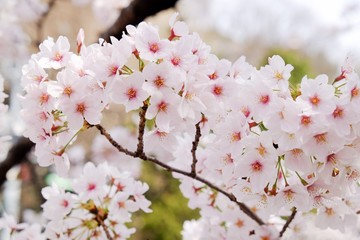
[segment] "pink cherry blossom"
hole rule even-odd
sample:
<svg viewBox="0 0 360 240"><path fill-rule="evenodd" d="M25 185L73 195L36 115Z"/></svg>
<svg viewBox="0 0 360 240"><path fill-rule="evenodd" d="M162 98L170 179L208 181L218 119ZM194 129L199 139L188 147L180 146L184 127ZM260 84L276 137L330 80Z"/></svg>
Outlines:
<svg viewBox="0 0 360 240"><path fill-rule="evenodd" d="M85 120L91 124L99 124L102 117L101 112L103 108L101 104L98 99L96 99L91 96L87 96L85 97L79 98L72 100L64 100L64 104L62 106L62 112L66 115L69 127L74 130L79 130L83 125Z"/></svg>
<svg viewBox="0 0 360 240"><path fill-rule="evenodd" d="M135 72L128 77L124 78L120 77L115 80L114 85L111 91L111 99L116 103L120 104L124 104L127 112L138 109L142 106L144 101L148 98L148 94L144 91L142 87L145 80L143 74L139 72Z"/></svg>
<svg viewBox="0 0 360 240"><path fill-rule="evenodd" d="M260 191L265 188L269 181L275 181L276 177L276 170L274 166L273 159L265 159L260 155L254 152L250 152L243 156L237 166L237 171L238 175L244 177L248 177L255 192L256 191Z"/></svg>
<svg viewBox="0 0 360 240"><path fill-rule="evenodd" d="M97 168L93 165L95 164L88 163L84 166L83 173L83 178L79 179L74 184L74 190L80 193L82 193L80 197L84 200L101 198L105 195L105 191L104 186L106 182L106 174L105 169L101 168ZM93 177L96 176L96 178Z"/></svg>
<svg viewBox="0 0 360 240"><path fill-rule="evenodd" d="M140 54L140 57L145 60L152 61L165 57L168 51L169 41L164 39L160 39L157 29L153 26L149 24L143 22L138 25L137 32L135 38L135 44L136 48Z"/></svg>
<svg viewBox="0 0 360 240"><path fill-rule="evenodd" d="M51 38L49 38L42 43L39 47L41 52L39 53L38 57L40 62L44 67L49 68L59 69L65 66L67 63L70 57L71 53L69 52L70 48L70 46L69 42L67 38L63 36L60 36L56 41L56 42Z"/></svg>
<svg viewBox="0 0 360 240"><path fill-rule="evenodd" d="M283 59L279 56L277 55L268 58L269 65L266 66L261 68L260 71L264 76L267 79L263 82L274 89L281 90L281 91L288 90L289 86L289 82L288 81L291 75L290 73L294 68L294 67L288 64L285 65L285 63Z"/></svg>

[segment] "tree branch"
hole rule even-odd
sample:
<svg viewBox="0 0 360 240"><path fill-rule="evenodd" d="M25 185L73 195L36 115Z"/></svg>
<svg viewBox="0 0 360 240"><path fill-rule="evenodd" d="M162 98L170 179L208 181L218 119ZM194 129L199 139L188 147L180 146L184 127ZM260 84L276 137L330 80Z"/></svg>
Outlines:
<svg viewBox="0 0 360 240"><path fill-rule="evenodd" d="M167 170L186 176L199 181L203 183L214 190L223 194L227 197L233 202L235 202L244 213L260 225L264 225L264 222L254 213L242 202L238 202L233 194L227 192L205 179L196 175L194 176L191 172L187 172L183 170L172 167L163 162L162 162L155 158L149 157L144 153L139 155L138 153L130 151L124 148L111 137L104 128L100 125L94 125L99 129L101 134L105 136L109 141L119 152L123 152L127 155L137 158L141 158L142 160L151 162L157 165L162 167Z"/></svg>
<svg viewBox="0 0 360 240"><path fill-rule="evenodd" d="M195 138L193 142L192 143L192 150L191 148L192 157L191 174L194 176L196 176L196 167L197 161L196 152L201 135L200 124L200 122L199 122L195 125L196 129Z"/></svg>
<svg viewBox="0 0 360 240"><path fill-rule="evenodd" d="M145 128L146 120L145 116L148 106L145 102L144 105L141 109L139 113L140 120L139 124L138 135L138 142L137 147L136 154L141 155L144 153L144 146L143 139Z"/></svg>
<svg viewBox="0 0 360 240"><path fill-rule="evenodd" d="M279 234L280 239L281 238L289 226L291 222L292 222L296 215L297 211L295 207L294 207L292 211L292 213L287 220Z"/></svg>
<svg viewBox="0 0 360 240"><path fill-rule="evenodd" d="M110 36L114 36L119 40L122 36L123 31L126 31L126 26L130 24L132 25L136 25L145 19L146 17L154 15L161 11L175 6L177 0L145 0L147 1L139 0L133 0L129 5L129 6L121 10L118 18L112 26L108 30L101 34L102 38L109 42L110 40Z"/></svg>
<svg viewBox="0 0 360 240"><path fill-rule="evenodd" d="M30 151L34 145L29 139L22 137L17 140L17 141L11 148L9 151L7 156L5 160L0 163L0 185L1 187L6 180L6 175L9 170L13 167L27 160L27 155Z"/></svg>
<svg viewBox="0 0 360 240"><path fill-rule="evenodd" d="M114 239L111 235L108 228L102 219L98 214L96 217L96 220L100 225L103 229L106 235L108 240L114 240Z"/></svg>
<svg viewBox="0 0 360 240"><path fill-rule="evenodd" d="M99 130L101 134L105 136L112 145L121 152L125 153L127 155L135 157L135 153L134 153L123 147L115 141L107 131L100 125L95 125L95 127Z"/></svg>

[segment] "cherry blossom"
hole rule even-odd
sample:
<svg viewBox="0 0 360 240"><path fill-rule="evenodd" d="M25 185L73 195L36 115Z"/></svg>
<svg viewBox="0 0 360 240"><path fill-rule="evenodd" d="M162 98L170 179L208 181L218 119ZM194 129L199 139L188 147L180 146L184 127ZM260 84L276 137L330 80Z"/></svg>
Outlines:
<svg viewBox="0 0 360 240"><path fill-rule="evenodd" d="M46 202L42 205L45 217L50 220L47 224L47 230L44 234L49 238L56 235L70 238L87 239L88 236L97 237L102 240L109 234L115 239L126 239L136 230L125 227L125 223L131 221L131 214L136 211L142 209L147 212L151 211L149 208L150 203L143 195L148 189L147 185L139 182L130 177L125 173L118 173L117 170L105 164L97 166L87 163L83 172L74 182L73 187L75 193L66 192L62 189L56 186L44 188L42 192ZM127 181L121 181L121 188L118 181L126 177ZM117 231L109 231L114 228Z"/></svg>
<svg viewBox="0 0 360 240"><path fill-rule="evenodd" d="M77 54L71 52L68 40L62 36L55 41L50 37L40 45L40 52L34 55L23 68L22 84L26 93L22 97L22 115L28 127L24 134L36 143L35 152L39 166L54 166L57 174L66 175L72 165L68 148L75 143L78 135L90 128L97 128L101 134L93 143L93 157L99 166L87 162L82 173L73 183L73 194L54 186L45 188L43 194L47 201L43 204L44 216L50 221L46 224L44 234L49 238L105 239L110 234L113 239L128 238L136 229L126 227L134 211L151 212L150 203L144 195L150 186L130 177L139 175L139 159L147 160L170 170L180 182L180 190L189 200L189 207L200 211L199 220L184 222L183 239L277 239L283 235L282 227L299 237L306 229L301 223L313 217L318 228L331 228L346 231L345 223L355 218L360 206L356 197L359 193L360 165L357 157L360 152L360 111L358 107L360 92L359 77L355 71L342 69L340 78L331 84L325 74L312 79L304 77L299 86L290 86L289 80L293 67L277 55L269 58L269 63L258 70L241 57L233 64L210 53L210 49L196 33L190 33L185 23L177 21L175 14L170 20L170 36L160 37L157 27L147 23L127 27L128 33L119 40L112 38L109 43L102 41L86 46L81 31L77 43ZM113 109L114 103L123 106L128 114L138 113L138 127L125 130L115 129L108 134L101 124L104 109ZM0 101L6 96L0 94Z"/></svg>
<svg viewBox="0 0 360 240"><path fill-rule="evenodd" d="M41 51L38 56L37 56L44 66L48 68L51 67L55 69L59 69L65 65L69 59L70 57L70 44L67 38L63 36L60 36L55 43L52 38L49 38L42 43L39 47Z"/></svg>
<svg viewBox="0 0 360 240"><path fill-rule="evenodd" d="M143 105L143 101L147 100L148 94L141 88L145 80L143 74L139 72L135 72L126 78L118 77L114 83L113 89L111 95L112 100L116 103L120 104L124 104L127 112L138 109Z"/></svg>
<svg viewBox="0 0 360 240"><path fill-rule="evenodd" d="M153 26L149 24L143 22L138 25L137 32L135 38L135 45L142 59L152 61L162 58L166 56L169 43L169 41L165 39L160 39L157 29Z"/></svg>

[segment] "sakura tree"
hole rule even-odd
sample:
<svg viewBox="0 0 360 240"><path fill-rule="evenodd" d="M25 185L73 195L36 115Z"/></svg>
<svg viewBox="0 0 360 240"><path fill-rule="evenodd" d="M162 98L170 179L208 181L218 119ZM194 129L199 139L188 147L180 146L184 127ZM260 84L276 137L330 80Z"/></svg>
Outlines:
<svg viewBox="0 0 360 240"><path fill-rule="evenodd" d="M184 223L183 239L233 239L241 237L248 239L279 239L286 232L294 236L305 230L304 223L313 218L319 228L335 228L345 231L353 230L347 222L356 221L358 208L358 163L358 122L359 77L350 67L346 67L335 81L330 81L325 74L312 79L304 77L300 86L292 86L288 80L293 69L279 56L269 57L269 64L257 70L241 57L234 63L216 57L196 33L189 33L186 23L177 21L175 14L169 21L171 35L161 39L156 26L143 22L136 27L130 25L121 39L111 38L111 43L100 39L98 43L87 46L84 41L83 32L79 31L76 53L70 52L70 43L63 35L56 40L49 38L39 45L40 52L33 55L23 69L22 85L25 91L22 101L22 115L28 127L24 134L35 143L35 155L40 166L54 165L57 173L66 177L72 165L67 149L76 142L76 137L91 128L96 128L103 137L120 152L132 158L126 161L137 161L136 158L153 163L172 172L174 177L180 180L180 190L189 200L189 207L199 209L202 218ZM56 186L43 188L43 195L47 201L43 204L44 216L48 220L42 233L39 227L18 225L9 220L5 221L12 230L13 237L20 239L27 234L37 234L38 238L63 239L127 239L134 231L123 224L131 220L131 213L140 210L150 212L150 202L143 196L149 186L134 179L130 174L118 170L105 160L100 165L86 164L82 174L73 182L73 192L69 193ZM128 114L138 113L138 132L135 147L126 149L123 142L116 141L101 123L103 112L115 104L123 105Z"/></svg>
<svg viewBox="0 0 360 240"><path fill-rule="evenodd" d="M57 174L64 177L73 176L71 191L55 185L43 188L42 194L46 201L42 206L45 224L18 224L12 216L5 215L0 221L0 227L10 229L11 239L128 239L136 230L127 226L134 212L141 211L151 215L151 202L144 196L150 186L136 179L136 165L129 173L122 166L145 160L171 172L180 182L180 190L189 201L189 207L200 210L201 218L184 222L183 239L277 239L285 237L295 238L306 231L308 222L314 222L317 227L338 229L344 232L356 231L355 223L359 209L359 119L360 79L349 63L343 65L340 76L331 81L325 74L312 79L305 76L298 87L289 82L293 67L276 55L268 59L268 65L257 69L248 63L243 55L234 64L211 53L210 48L197 33L190 33L186 24L177 20L175 13L169 21L170 35L162 39L156 26L142 21L137 27L129 25L120 39L111 36L109 43L100 38L98 43L86 45L83 30L79 31L75 53L70 50L70 43L64 35L54 39L49 37L39 45L39 52L31 56L28 63L22 69L22 86L25 92L21 97L22 109L21 114L27 126L24 135L34 142L36 159L40 166L53 167ZM72 174L75 162L70 151L80 135L93 129L97 129L97 164L87 162L80 173ZM137 134L133 139L122 127L110 131L102 122L104 112L119 105L123 106L126 113L132 116L137 127ZM100 150L111 144L111 150L122 155L103 154Z"/></svg>

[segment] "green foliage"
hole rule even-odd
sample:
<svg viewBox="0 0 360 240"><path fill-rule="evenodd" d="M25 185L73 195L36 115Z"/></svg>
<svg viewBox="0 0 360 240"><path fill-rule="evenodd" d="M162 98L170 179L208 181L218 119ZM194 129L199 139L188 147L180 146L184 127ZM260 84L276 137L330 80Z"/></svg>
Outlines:
<svg viewBox="0 0 360 240"><path fill-rule="evenodd" d="M151 208L154 212L150 213L143 213L141 211L133 216L134 224L130 224L138 229L136 232L130 239L153 240L174 240L181 239L181 233L183 222L186 220L200 217L198 211L189 209L187 205L188 200L184 198L179 189L179 181L173 178L170 173L158 168L151 163L144 162L143 165L141 180L148 183L150 187L149 191L145 195L152 203Z"/></svg>
<svg viewBox="0 0 360 240"><path fill-rule="evenodd" d="M295 69L291 72L291 76L289 80L292 85L292 86L297 87L301 82L302 78L306 75L311 78L314 78L312 69L310 65L310 60L306 57L300 53L296 51L287 49L272 49L267 53L265 59L261 62L261 66L268 64L268 57L270 57L274 55L278 55L282 57L284 60L286 64L291 64L294 68Z"/></svg>

